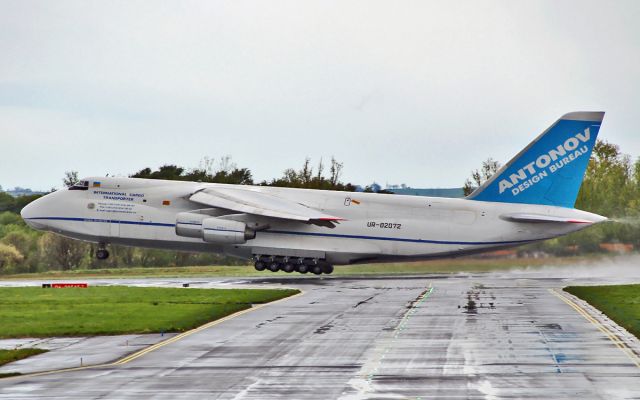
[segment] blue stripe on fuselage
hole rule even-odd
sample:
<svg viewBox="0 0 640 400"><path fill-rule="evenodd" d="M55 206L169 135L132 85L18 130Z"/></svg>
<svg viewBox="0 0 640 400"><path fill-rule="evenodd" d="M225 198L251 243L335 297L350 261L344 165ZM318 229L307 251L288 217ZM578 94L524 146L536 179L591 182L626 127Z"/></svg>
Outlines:
<svg viewBox="0 0 640 400"><path fill-rule="evenodd" d="M157 226L170 227L175 227L175 224L161 223L147 222L135 221L119 220L101 219L85 218L63 217L36 217L27 219L31 220L59 220L68 221L87 222L110 223L117 223L135 225Z"/></svg>

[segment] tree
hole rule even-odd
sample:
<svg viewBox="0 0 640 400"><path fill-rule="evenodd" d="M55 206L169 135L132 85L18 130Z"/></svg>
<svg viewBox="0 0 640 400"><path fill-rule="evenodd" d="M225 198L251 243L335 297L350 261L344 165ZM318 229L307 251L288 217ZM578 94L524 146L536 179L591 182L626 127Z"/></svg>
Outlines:
<svg viewBox="0 0 640 400"><path fill-rule="evenodd" d="M7 211L3 211L5 212L0 212L0 225L20 224L22 220L21 221L21 217L17 214L13 212Z"/></svg>
<svg viewBox="0 0 640 400"><path fill-rule="evenodd" d="M179 166L171 164L161 166L158 170L154 171L150 168L145 168L129 176L135 178L157 179L204 182L234 184L252 184L253 182L251 171L246 168L239 168L231 160L230 156L222 157L216 168L214 159L206 157L202 160L199 167L189 170Z"/></svg>
<svg viewBox="0 0 640 400"><path fill-rule="evenodd" d="M498 161L494 160L490 157L482 163L480 170L477 169L471 173L471 179L467 179L463 187L463 191L465 196L467 196L472 193L475 189L479 187L488 180L500 169L501 165Z"/></svg>
<svg viewBox="0 0 640 400"><path fill-rule="evenodd" d="M582 209L611 217L626 215L630 212L634 212L633 207L629 207L638 196L637 187L639 166L633 167L629 156L620 152L619 146L599 139L595 144L580 191L576 200L576 208Z"/></svg>
<svg viewBox="0 0 640 400"><path fill-rule="evenodd" d="M342 172L343 164L336 161L334 157L332 157L331 161L330 174L330 178L329 178L331 186L335 186L339 183L339 179Z"/></svg>
<svg viewBox="0 0 640 400"><path fill-rule="evenodd" d="M23 261L24 257L13 245L8 244L0 243L0 271L3 271L10 267Z"/></svg>
<svg viewBox="0 0 640 400"><path fill-rule="evenodd" d="M12 230L5 235L0 241L1 243L15 247L21 254L25 255L29 253L31 245L31 236L26 231L22 230Z"/></svg>
<svg viewBox="0 0 640 400"><path fill-rule="evenodd" d="M65 187L70 187L77 183L79 180L77 171L67 171L65 172L65 176L63 179L63 183Z"/></svg>
<svg viewBox="0 0 640 400"><path fill-rule="evenodd" d="M269 182L263 181L261 185L272 186L317 189L330 190L355 191L355 186L349 183L343 183L339 180L342 170L343 164L337 161L332 156L331 164L329 171L330 175L328 178L324 176L325 167L322 158L319 162L315 174L314 169L311 165L311 160L306 158L300 170L289 168L284 171L282 177L274 179Z"/></svg>
<svg viewBox="0 0 640 400"><path fill-rule="evenodd" d="M134 178L159 179L170 180L184 180L182 176L185 169L176 165L170 164L161 166L157 171L153 171L149 168L145 168L130 176Z"/></svg>
<svg viewBox="0 0 640 400"><path fill-rule="evenodd" d="M19 264L19 268L15 268L15 272L33 272L37 270L39 260L37 256L38 252L38 246L37 248L38 238L42 235L39 232L32 230L23 224L13 224L10 226L6 226L5 233L1 240L0 238L0 243L13 246L23 255L23 259Z"/></svg>
<svg viewBox="0 0 640 400"><path fill-rule="evenodd" d="M599 139L594 147L576 203L575 207L606 216L610 218L618 219L618 223L610 223L598 225L594 228L601 233L603 242L617 242L630 243L640 247L640 225L637 221L640 217L640 160L633 164L630 157L620 151L619 146Z"/></svg>
<svg viewBox="0 0 640 400"><path fill-rule="evenodd" d="M5 192L0 192L0 212L5 211L11 211L14 209L15 205L15 198L7 193Z"/></svg>
<svg viewBox="0 0 640 400"><path fill-rule="evenodd" d="M59 267L63 270L68 270L79 267L83 259L88 253L88 245L81 241L70 239L48 232L40 238L38 245L40 254L40 258L48 263L53 263L55 267Z"/></svg>

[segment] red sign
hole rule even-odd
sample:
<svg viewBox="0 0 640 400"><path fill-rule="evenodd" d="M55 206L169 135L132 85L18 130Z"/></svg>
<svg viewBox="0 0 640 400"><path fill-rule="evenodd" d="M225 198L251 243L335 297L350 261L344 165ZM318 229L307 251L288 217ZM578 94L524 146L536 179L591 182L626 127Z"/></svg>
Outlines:
<svg viewBox="0 0 640 400"><path fill-rule="evenodd" d="M51 286L53 288L87 288L89 284L85 283L52 283Z"/></svg>

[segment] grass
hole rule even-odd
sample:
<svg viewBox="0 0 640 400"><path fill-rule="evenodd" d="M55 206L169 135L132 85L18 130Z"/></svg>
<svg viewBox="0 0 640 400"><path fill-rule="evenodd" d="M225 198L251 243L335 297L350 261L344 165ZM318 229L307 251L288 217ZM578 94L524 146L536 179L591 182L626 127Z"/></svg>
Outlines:
<svg viewBox="0 0 640 400"><path fill-rule="evenodd" d="M576 286L566 287L564 290L586 301L593 306L597 308L618 324L640 339L640 284L634 284L632 285L592 286Z"/></svg>
<svg viewBox="0 0 640 400"><path fill-rule="evenodd" d="M38 287L0 288L0 338L69 336L110 335L133 333L182 332L250 307L254 304L269 302L296 294L298 290L242 289L197 289L103 286L84 288L43 289Z"/></svg>
<svg viewBox="0 0 640 400"><path fill-rule="evenodd" d="M22 348L24 349L6 350L0 349L0 366L29 357L47 352L47 350L35 348ZM0 373L0 378L5 377L21 375L15 371L11 373Z"/></svg>
<svg viewBox="0 0 640 400"><path fill-rule="evenodd" d="M580 263L597 261L597 257L589 256L582 257L559 257L539 259L528 258L506 259L492 259L470 258L445 259L417 262L370 264L342 266L337 266L333 274L340 276L386 274L420 274L443 273L472 272L484 272L517 268L540 267L547 265L571 265ZM4 280L21 279L68 279L101 278L165 277L236 277L275 276L302 277L298 273L288 274L281 272L275 274L268 271L258 272L251 266L203 266L181 267L94 269L63 271L51 271L36 273L5 275L0 275L0 279Z"/></svg>

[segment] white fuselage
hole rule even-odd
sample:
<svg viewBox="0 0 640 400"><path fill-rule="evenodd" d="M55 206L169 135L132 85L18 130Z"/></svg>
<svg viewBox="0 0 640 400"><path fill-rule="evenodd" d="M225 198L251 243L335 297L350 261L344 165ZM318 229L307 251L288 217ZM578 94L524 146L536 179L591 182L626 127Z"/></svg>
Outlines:
<svg viewBox="0 0 640 400"><path fill-rule="evenodd" d="M489 249L513 246L555 237L579 230L607 218L579 210L550 206L489 202L455 199L255 186L253 190L287 199L344 219L332 227L252 215L237 216L264 225L265 229L257 231L255 237L241 244L224 245L208 243L199 238L183 237L176 234L176 215L181 212L199 210L205 207L189 200L190 195L201 189L228 185L206 183L119 178L87 178L101 181L100 187L91 187L86 190L60 190L45 196L28 205L22 212L23 217L33 228L48 230L73 238L94 242L190 251L217 252L245 258L263 254L324 259L334 264L433 258L480 252ZM512 222L503 217L511 213L526 213L576 219L581 223Z"/></svg>

